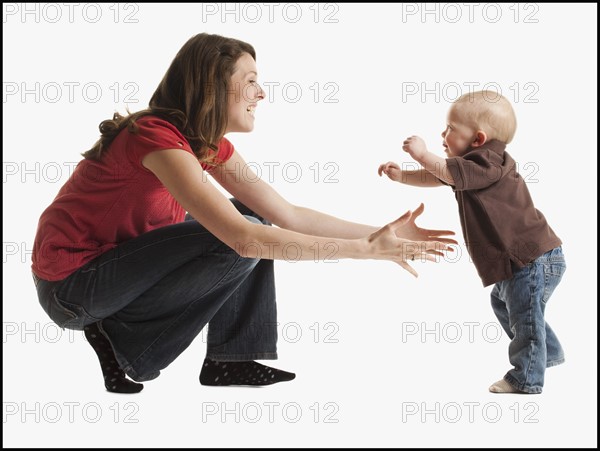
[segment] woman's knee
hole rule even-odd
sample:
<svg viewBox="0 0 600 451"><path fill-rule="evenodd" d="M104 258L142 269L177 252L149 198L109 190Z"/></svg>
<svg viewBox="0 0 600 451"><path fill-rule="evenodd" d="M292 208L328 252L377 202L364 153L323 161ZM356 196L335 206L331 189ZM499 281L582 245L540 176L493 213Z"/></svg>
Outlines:
<svg viewBox="0 0 600 451"><path fill-rule="evenodd" d="M265 224L265 220L261 218L254 216L244 214L243 216L248 220L253 223L258 224ZM267 224L265 225L269 225L271 224Z"/></svg>
<svg viewBox="0 0 600 451"><path fill-rule="evenodd" d="M268 225L272 225L269 221L259 215L243 204L238 200L234 198L230 199L230 200L234 205L239 212L247 218L251 217L258 220L260 224Z"/></svg>

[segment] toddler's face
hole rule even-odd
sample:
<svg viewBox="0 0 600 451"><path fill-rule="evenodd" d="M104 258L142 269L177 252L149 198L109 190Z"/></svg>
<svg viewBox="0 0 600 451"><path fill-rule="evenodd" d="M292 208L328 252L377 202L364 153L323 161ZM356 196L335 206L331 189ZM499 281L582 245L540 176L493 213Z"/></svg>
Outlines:
<svg viewBox="0 0 600 451"><path fill-rule="evenodd" d="M446 154L450 157L462 156L475 139L476 135L476 130L466 125L460 114L451 107L447 117L447 124L446 128L441 135L444 139L443 144Z"/></svg>

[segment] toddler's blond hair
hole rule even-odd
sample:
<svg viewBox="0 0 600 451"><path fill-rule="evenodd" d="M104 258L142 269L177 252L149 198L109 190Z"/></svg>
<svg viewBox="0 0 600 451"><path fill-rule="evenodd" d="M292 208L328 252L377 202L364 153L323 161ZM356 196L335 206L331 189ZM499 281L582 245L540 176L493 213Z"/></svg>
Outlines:
<svg viewBox="0 0 600 451"><path fill-rule="evenodd" d="M466 125L476 130L481 130L486 133L488 140L492 139L496 139L507 144L511 142L516 131L517 123L514 111L509 101L502 95L494 91L489 91L477 91L461 95L452 105L452 109L461 116Z"/></svg>

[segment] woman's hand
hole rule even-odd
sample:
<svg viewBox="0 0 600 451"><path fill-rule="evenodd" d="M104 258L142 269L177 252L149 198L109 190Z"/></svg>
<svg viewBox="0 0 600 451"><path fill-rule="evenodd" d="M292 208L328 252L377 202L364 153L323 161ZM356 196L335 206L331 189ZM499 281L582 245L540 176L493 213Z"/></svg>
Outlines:
<svg viewBox="0 0 600 451"><path fill-rule="evenodd" d="M455 235L455 232L447 230L436 230L424 229L417 226L415 222L416 218L422 214L424 210L424 205L422 202L417 209L412 212L407 220L396 228L396 233L399 238L402 238L415 241L437 241L449 244L459 244L456 240L449 238L444 238L445 235Z"/></svg>
<svg viewBox="0 0 600 451"><path fill-rule="evenodd" d="M399 218L383 227L376 232L367 237L370 253L374 254L373 258L394 261L417 278L417 272L406 262L418 259L425 261L438 261L434 255L443 255L443 251L453 251L447 244L458 244L455 240L444 238L433 240L435 236L454 234L450 231L436 231L421 229L414 224L414 217L420 215L424 208L423 204L414 212L409 211ZM402 234L411 235L408 239Z"/></svg>

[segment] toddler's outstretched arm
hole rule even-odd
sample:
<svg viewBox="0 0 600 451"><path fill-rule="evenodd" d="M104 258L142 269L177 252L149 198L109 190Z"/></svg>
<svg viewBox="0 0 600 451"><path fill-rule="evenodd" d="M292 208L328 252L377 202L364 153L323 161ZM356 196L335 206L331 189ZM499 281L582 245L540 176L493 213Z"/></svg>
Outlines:
<svg viewBox="0 0 600 451"><path fill-rule="evenodd" d="M403 146L403 150L410 154L412 158L422 165L424 169L432 174L436 177L451 185L454 185L454 180L450 172L447 167L446 159L440 157L428 151L424 142L419 136L411 136L404 141Z"/></svg>
<svg viewBox="0 0 600 451"><path fill-rule="evenodd" d="M396 162L387 162L379 166L378 171L379 176L386 175L392 180L405 184L413 186L426 187L443 186L443 183L432 174L424 169L412 170L402 170Z"/></svg>

